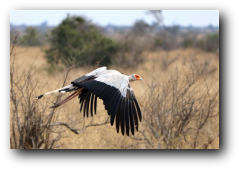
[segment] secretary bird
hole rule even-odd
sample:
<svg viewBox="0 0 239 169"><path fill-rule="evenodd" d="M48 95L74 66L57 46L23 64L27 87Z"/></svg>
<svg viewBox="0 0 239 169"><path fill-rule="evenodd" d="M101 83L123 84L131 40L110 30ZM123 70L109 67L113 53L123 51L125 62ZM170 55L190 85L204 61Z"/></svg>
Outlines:
<svg viewBox="0 0 239 169"><path fill-rule="evenodd" d="M98 96L101 100L102 99L109 116L111 117L110 122L113 127L114 121L116 121L116 125L117 133L119 133L119 127L123 136L125 132L129 137L129 131L130 129L133 136L135 132L135 128L138 132L138 125L142 118L140 108L134 94L133 90L128 82L132 82L136 80L143 80L139 75L135 74L128 76L123 74L118 71L114 70L109 70L105 67L101 67L90 72L78 78L71 82L71 84L62 88L51 91L41 95L36 98L39 99L46 95L57 92L65 93L66 92L73 92L72 94L63 100L57 103L55 103L49 108L56 108L62 105L77 96L78 96L80 105L80 113L83 109L83 114L89 116L89 110L93 117L93 110L96 115L97 100Z"/></svg>

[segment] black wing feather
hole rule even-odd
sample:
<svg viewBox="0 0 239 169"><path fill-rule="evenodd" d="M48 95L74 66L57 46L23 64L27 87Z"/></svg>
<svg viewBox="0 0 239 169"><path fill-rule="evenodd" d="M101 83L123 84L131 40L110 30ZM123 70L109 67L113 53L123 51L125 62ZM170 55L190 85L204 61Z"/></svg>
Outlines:
<svg viewBox="0 0 239 169"><path fill-rule="evenodd" d="M86 98L85 106L86 104L86 111L87 119L89 116L89 111L88 113L89 108L89 104L91 93L89 91Z"/></svg>
<svg viewBox="0 0 239 169"><path fill-rule="evenodd" d="M80 108L80 113L82 110L85 99L86 95L86 92L82 91L82 94L80 96L81 99L80 100L81 107Z"/></svg>
<svg viewBox="0 0 239 169"><path fill-rule="evenodd" d="M141 120L141 113L137 100L135 98L134 102L136 106L139 118L140 122Z"/></svg>
<svg viewBox="0 0 239 169"><path fill-rule="evenodd" d="M117 133L119 133L120 120L122 118L120 117L122 113L121 114L122 111L121 106L123 99L121 96L119 103L116 114L116 125Z"/></svg>
<svg viewBox="0 0 239 169"><path fill-rule="evenodd" d="M109 98L108 102L107 100L104 101L105 109L110 111L114 105L115 101L116 101L118 96L120 96L120 93L116 91L114 91L110 94L108 94L108 100Z"/></svg>
<svg viewBox="0 0 239 169"><path fill-rule="evenodd" d="M93 117L93 105L94 101L93 103L94 99L94 95L95 96L92 92L91 103L91 110L90 108L91 112L91 116Z"/></svg>
<svg viewBox="0 0 239 169"><path fill-rule="evenodd" d="M84 103L83 108L83 113L85 118L86 110L86 108L88 95L89 93L84 94L86 95L84 101L83 105Z"/></svg>
<svg viewBox="0 0 239 169"><path fill-rule="evenodd" d="M121 120L120 118L121 126L121 131L122 135L124 135L125 127L125 120L126 106L125 107L126 100L124 97L121 105L122 112L121 110Z"/></svg>
<svg viewBox="0 0 239 169"><path fill-rule="evenodd" d="M125 108L126 110L125 113L126 111L125 116L125 123L126 133L129 137L129 99L126 99L126 101Z"/></svg>
<svg viewBox="0 0 239 169"><path fill-rule="evenodd" d="M116 113L118 108L120 104L120 97L121 99L120 93L117 93L117 94L114 104L113 102L113 106L111 106L109 110L111 113L111 125L113 125Z"/></svg>
<svg viewBox="0 0 239 169"><path fill-rule="evenodd" d="M91 113L91 116L93 116L93 110L96 114L97 101L97 97L102 99L106 109L111 118L110 122L112 126L116 120L116 128L118 133L120 129L123 136L125 132L128 136L130 131L134 136L135 127L138 131L138 119L140 122L142 118L140 109L138 103L132 90L127 89L126 97L123 97L118 89L105 83L95 80L96 77L91 76L83 77L82 77L70 82L74 85L78 87L85 87L82 93L79 97L81 106L80 111L84 110L84 116L89 114L89 108ZM130 85L127 86L130 88Z"/></svg>
<svg viewBox="0 0 239 169"><path fill-rule="evenodd" d="M111 89L114 87L107 87L103 92L101 95L102 100L106 101L110 101L107 99L111 98L113 98L111 97L115 94L114 90Z"/></svg>
<svg viewBox="0 0 239 169"><path fill-rule="evenodd" d="M133 101L129 100L129 110L130 124L131 132L134 136L134 122L132 108L132 102Z"/></svg>
<svg viewBox="0 0 239 169"><path fill-rule="evenodd" d="M138 119L136 111L134 104L134 102L132 102L131 106L132 104L133 119L134 117L134 120L136 129L138 132Z"/></svg>
<svg viewBox="0 0 239 169"><path fill-rule="evenodd" d="M96 115L96 113L97 101L97 96L95 96L94 99L94 109Z"/></svg>

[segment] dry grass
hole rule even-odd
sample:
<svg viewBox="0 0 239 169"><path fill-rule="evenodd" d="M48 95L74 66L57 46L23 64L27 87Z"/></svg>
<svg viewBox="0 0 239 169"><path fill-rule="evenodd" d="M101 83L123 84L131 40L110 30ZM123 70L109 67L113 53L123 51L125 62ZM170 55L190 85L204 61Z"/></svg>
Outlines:
<svg viewBox="0 0 239 169"><path fill-rule="evenodd" d="M189 90L197 105L200 106L203 100L204 96L208 99L212 98L219 89L219 60L217 55L189 49L185 50L180 49L167 52L162 51L158 52L145 54L145 63L136 69L127 69L119 67L111 67L108 69L116 69L126 74L137 73L143 77L143 82L135 82L131 84L142 108L143 114L143 121L138 128L143 132L138 132L133 138L121 135L116 133L116 129L108 124L94 127L90 127L80 134L76 134L69 130L64 126L57 127L55 132L61 136L53 148L82 149L111 149L134 148L140 149L147 148L175 148L206 148L219 149L219 93L215 97L215 106L211 113L216 116L211 118L203 127L198 136L195 147L194 146L195 134L191 138L189 135L185 136L190 144L183 139L184 135L179 135L170 141L172 142L167 145L165 139L166 134L159 134L159 139L150 133L148 121L155 109L152 108L151 99L162 95L163 90L170 90L164 93L170 94L171 86L169 85L175 82L171 81L177 76L177 86L183 89L194 75L197 79ZM37 47L27 48L17 47L15 51L15 60L20 66L18 72L19 74L32 64L32 69L35 73L32 81L38 80L37 86L34 90L34 94L38 95L53 89L61 87L64 77L64 71L50 76L45 69L47 66L43 50ZM79 104L77 99L75 99L56 110L54 122L64 122L70 124L72 128L77 128L81 129L85 126L91 123L103 123L107 118L107 113L100 101L97 109L97 115L92 118L84 119L79 112ZM72 69L66 80L66 84L93 69L93 67ZM57 95L53 95L44 97L36 103L39 106L43 105L49 107L56 99ZM157 103L163 104L172 103L173 97L169 96L165 100ZM198 73L198 70L206 65L200 76L192 73ZM191 121L189 126L195 126L198 121ZM52 110L46 108L45 113L49 114ZM11 112L14 110L11 101ZM160 104L155 106L160 109ZM164 131L169 131L167 127ZM164 122L167 123L167 118Z"/></svg>

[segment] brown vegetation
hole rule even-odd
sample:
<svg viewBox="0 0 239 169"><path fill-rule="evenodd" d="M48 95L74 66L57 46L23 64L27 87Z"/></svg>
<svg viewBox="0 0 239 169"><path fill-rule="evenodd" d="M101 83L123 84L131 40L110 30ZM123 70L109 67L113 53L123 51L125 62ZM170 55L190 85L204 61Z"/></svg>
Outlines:
<svg viewBox="0 0 239 169"><path fill-rule="evenodd" d="M166 52L162 51L143 53L145 62L134 69L118 67L109 67L109 69L116 69L126 74L137 73L143 77L143 82L134 82L132 85L141 107L143 115L143 119L135 136L128 137L116 133L115 128L110 126L107 121L108 117L101 100L98 105L97 115L92 118L83 118L83 115L79 113L79 101L75 99L61 107L54 109L48 109L60 97L67 97L60 94L43 97L41 100L36 101L34 97L47 91L58 88L76 78L95 68L89 67L75 68L70 71L66 70L50 75L45 70L47 66L43 51L37 47L30 47L26 48L14 46L11 51L10 112L11 129L10 133L11 141L10 148L23 148L27 149L32 148L42 149L46 148L89 149L145 149L143 148L190 149L219 148L219 61L217 55L193 49L180 49Z"/></svg>

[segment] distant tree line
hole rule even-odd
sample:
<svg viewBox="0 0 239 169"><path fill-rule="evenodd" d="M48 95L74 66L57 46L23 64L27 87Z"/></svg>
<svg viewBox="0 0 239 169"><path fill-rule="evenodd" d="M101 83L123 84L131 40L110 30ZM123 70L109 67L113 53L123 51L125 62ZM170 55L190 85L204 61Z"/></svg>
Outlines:
<svg viewBox="0 0 239 169"><path fill-rule="evenodd" d="M48 63L51 65L51 69L55 68L60 64L67 65L69 58L73 56L77 59L77 66L99 64L107 66L112 64L116 64L127 67L134 67L143 62L144 58L143 53L146 51L165 50L169 51L178 48L198 48L204 51L211 52L219 52L219 32L213 33L206 33L197 32L193 29L188 28L189 31L182 31L181 27L176 25L174 26L162 26L159 21L162 20L158 15L157 23L150 25L143 20L137 20L133 26L125 31L117 30L111 34L107 31L105 34L104 30L83 17L77 16L67 16L58 26L53 28L46 34L41 33L34 27L27 27L22 36L17 40L22 43L17 43L26 46L40 46L44 44L47 48L45 52Z"/></svg>

